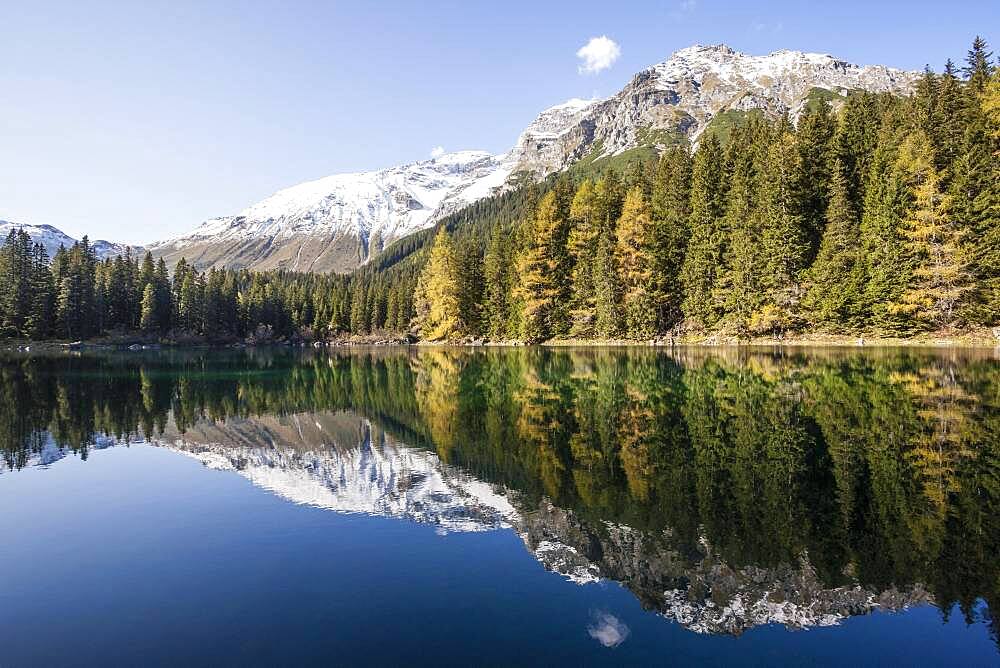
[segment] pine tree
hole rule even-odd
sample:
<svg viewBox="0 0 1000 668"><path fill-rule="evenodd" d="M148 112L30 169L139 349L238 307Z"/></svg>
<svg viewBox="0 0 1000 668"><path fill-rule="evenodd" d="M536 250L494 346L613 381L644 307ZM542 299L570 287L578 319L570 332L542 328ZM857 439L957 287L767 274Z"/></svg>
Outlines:
<svg viewBox="0 0 1000 668"><path fill-rule="evenodd" d="M621 215L617 224L616 253L626 321L625 336L634 339L648 339L656 335L657 316L652 289L653 262L652 245L653 230L649 207L641 186L635 186L626 196Z"/></svg>
<svg viewBox="0 0 1000 668"><path fill-rule="evenodd" d="M812 236L816 231L815 223L805 221L798 197L801 155L794 137L790 132L777 129L764 156L764 164L759 171L759 200L757 214L761 231L760 243L764 262L760 283L765 293L765 304L752 318L751 329L758 333L783 332L798 325L798 303L801 298L801 275L809 263L813 245Z"/></svg>
<svg viewBox="0 0 1000 668"><path fill-rule="evenodd" d="M875 96L866 92L852 92L848 97L841 112L834 139L835 156L842 164L850 203L853 210L860 212L866 197L867 182L878 138L881 117Z"/></svg>
<svg viewBox="0 0 1000 668"><path fill-rule="evenodd" d="M34 339L43 339L51 335L54 327L55 309L55 286L47 252L42 244L34 244L32 253L31 284L31 305L26 324L26 335Z"/></svg>
<svg viewBox="0 0 1000 668"><path fill-rule="evenodd" d="M695 328L708 329L714 327L721 316L712 294L724 253L726 236L722 218L724 213L724 198L727 188L724 170L722 147L717 137L713 134L702 142L695 154L692 173L690 226L691 234L686 255L682 267L682 279L685 295L682 305L683 314Z"/></svg>
<svg viewBox="0 0 1000 668"><path fill-rule="evenodd" d="M764 304L765 298L762 213L759 200L759 173L763 165L763 153L768 140L768 134L759 121L752 121L733 132L727 158L732 167L731 182L727 197L724 227L728 232L722 270L718 273L713 289L712 299L724 309L727 319L739 333L746 333L752 315Z"/></svg>
<svg viewBox="0 0 1000 668"><path fill-rule="evenodd" d="M799 120L795 138L795 148L798 158L796 163L795 190L798 211L807 234L804 258L808 264L815 258L823 232L826 211L830 197L831 179L831 160L836 126L828 104L822 100L819 104L807 106Z"/></svg>
<svg viewBox="0 0 1000 668"><path fill-rule="evenodd" d="M968 52L965 66L963 72L973 90L980 93L990 78L992 70L992 52L988 51L987 43L978 35L974 40L971 48Z"/></svg>
<svg viewBox="0 0 1000 668"><path fill-rule="evenodd" d="M141 308L140 327L144 333L151 334L160 331L160 323L158 322L159 310L159 306L157 298L157 291L154 284L151 282L146 284L143 293Z"/></svg>
<svg viewBox="0 0 1000 668"><path fill-rule="evenodd" d="M866 287L860 304L865 323L885 334L905 334L908 327L905 315L891 305L897 304L911 276L911 262L904 248L902 236L902 216L906 203L905 190L894 164L896 157L895 139L884 132L884 137L875 153L867 187L860 230L864 259L864 279Z"/></svg>
<svg viewBox="0 0 1000 668"><path fill-rule="evenodd" d="M458 271L461 278L460 287L460 316L462 323L462 330L468 335L479 335L484 330L482 304L485 288L484 284L483 263L479 247L475 240L466 239L459 246L457 250Z"/></svg>
<svg viewBox="0 0 1000 668"><path fill-rule="evenodd" d="M487 336L494 340L504 339L511 335L511 319L510 298L512 277L510 232L504 227L497 225L493 229L483 263L484 285L483 314Z"/></svg>
<svg viewBox="0 0 1000 668"><path fill-rule="evenodd" d="M659 163L653 187L652 214L653 218L653 237L652 241L653 267L652 288L656 314L656 331L664 332L675 326L683 317L681 309L684 293L681 274L689 237L692 166L691 157L688 146L675 147L664 154Z"/></svg>
<svg viewBox="0 0 1000 668"><path fill-rule="evenodd" d="M826 212L826 225L818 254L809 271L810 286L804 300L804 306L812 322L830 331L844 331L859 325L857 309L861 291L862 269L859 244L860 229L856 212L852 209L842 166L838 160L833 161L830 194L830 202Z"/></svg>
<svg viewBox="0 0 1000 668"><path fill-rule="evenodd" d="M571 332L574 336L586 338L593 335L595 315L594 263L596 254L597 239L602 226L601 215L601 207L596 187L590 179L585 179L576 190L570 209L570 216L572 227L568 237L568 251L572 261Z"/></svg>
<svg viewBox="0 0 1000 668"><path fill-rule="evenodd" d="M418 281L415 297L415 309L414 326L423 338L429 340L451 340L463 335L461 312L461 280L458 258L450 236L443 228L437 233L426 263Z"/></svg>
<svg viewBox="0 0 1000 668"><path fill-rule="evenodd" d="M993 83L983 86L978 93L971 85L967 91L967 108L968 120L963 139L961 152L954 166L950 190L952 214L970 241L970 264L975 274L976 282L973 295L969 298L965 316L971 321L985 326L1000 323L1000 227L997 223L1000 218L1000 144L1000 114L992 124L997 135L991 133L991 121L983 110L983 101ZM996 86L997 98L1000 102L1000 86Z"/></svg>
<svg viewBox="0 0 1000 668"><path fill-rule="evenodd" d="M600 339L615 339L622 334L623 316L620 306L621 296L621 289L618 283L618 268L615 250L615 241L611 230L602 229L598 241L594 265L595 287L595 332Z"/></svg>

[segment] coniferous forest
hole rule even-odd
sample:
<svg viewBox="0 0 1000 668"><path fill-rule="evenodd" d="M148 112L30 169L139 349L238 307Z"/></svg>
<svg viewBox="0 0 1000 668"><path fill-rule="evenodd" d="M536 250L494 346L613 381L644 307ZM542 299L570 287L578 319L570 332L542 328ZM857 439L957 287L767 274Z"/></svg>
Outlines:
<svg viewBox="0 0 1000 668"><path fill-rule="evenodd" d="M483 200L441 221L437 227L400 240L347 276L220 270L198 271L183 260L171 271L150 255L98 260L86 239L50 257L23 232L13 231L0 250L0 335L22 339L86 339L111 334L135 334L171 340L316 340L348 335L412 333L428 341L478 338L535 342L557 338L646 340L668 336L782 337L799 333L892 336L971 331L1000 325L1000 74L987 44L977 37L960 67L949 60L940 74L928 69L909 98L856 91L834 104L825 96L813 96L795 122L749 111L724 132L705 132L694 148L681 139L653 160L636 159L619 171L593 162Z"/></svg>

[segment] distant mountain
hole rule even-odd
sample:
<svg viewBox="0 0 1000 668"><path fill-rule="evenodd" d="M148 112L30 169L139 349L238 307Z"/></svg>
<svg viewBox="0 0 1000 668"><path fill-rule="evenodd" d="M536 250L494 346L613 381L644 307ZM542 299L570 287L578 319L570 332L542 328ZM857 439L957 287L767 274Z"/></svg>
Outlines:
<svg viewBox="0 0 1000 668"><path fill-rule="evenodd" d="M494 156L482 151L462 151L428 160L378 171L335 175L285 189L235 215L208 220L188 235L150 245L150 251L174 265L182 256L199 268L224 267L326 272L349 270L361 264L392 241L429 226L442 217L490 194L504 183L512 165L508 156Z"/></svg>
<svg viewBox="0 0 1000 668"><path fill-rule="evenodd" d="M67 248L71 247L77 240L51 225L33 225L0 220L0 239L7 237L11 230L22 229L31 237L34 242L42 244L51 258L61 245ZM102 240L90 241L96 255L100 259L124 255L127 249L131 248L133 255L144 252L143 248L138 246L131 246Z"/></svg>
<svg viewBox="0 0 1000 668"><path fill-rule="evenodd" d="M910 92L920 74L879 66L857 66L824 54L782 50L766 56L749 56L725 46L694 46L675 52L670 58L639 73L618 93L606 99L585 100L575 99L543 111L522 133L511 150L499 155L469 150L379 171L336 175L287 188L235 215L208 220L189 234L153 244L148 248L172 264L184 256L197 267L239 267L327 272L346 272L368 261L388 243L434 224L447 214L499 190L513 174L526 173L539 178L582 160L608 158L638 147L663 148L684 138L696 142L704 132L734 122L754 109L771 116L788 113L794 121L810 99L825 99L836 105L852 90Z"/></svg>

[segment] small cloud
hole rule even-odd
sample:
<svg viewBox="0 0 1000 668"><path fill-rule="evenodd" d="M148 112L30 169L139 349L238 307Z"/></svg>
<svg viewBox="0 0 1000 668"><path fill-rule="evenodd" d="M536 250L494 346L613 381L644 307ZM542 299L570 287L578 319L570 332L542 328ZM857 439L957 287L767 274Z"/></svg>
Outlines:
<svg viewBox="0 0 1000 668"><path fill-rule="evenodd" d="M613 40L605 36L592 38L576 52L576 56L582 61L578 68L579 74L596 74L611 67L618 59L621 54L620 46Z"/></svg>
<svg viewBox="0 0 1000 668"><path fill-rule="evenodd" d="M593 614L593 623L587 627L588 634L596 640L606 647L615 647L621 644L628 638L630 631L627 625L626 625L615 616L605 612L597 612Z"/></svg>
<svg viewBox="0 0 1000 668"><path fill-rule="evenodd" d="M436 159L440 157L445 154L445 149L441 146L436 146L430 151L430 155L432 159Z"/></svg>
<svg viewBox="0 0 1000 668"><path fill-rule="evenodd" d="M686 16L692 14L697 7L698 3L698 0L681 0L675 7L674 9L669 12L669 16L674 20L680 20Z"/></svg>

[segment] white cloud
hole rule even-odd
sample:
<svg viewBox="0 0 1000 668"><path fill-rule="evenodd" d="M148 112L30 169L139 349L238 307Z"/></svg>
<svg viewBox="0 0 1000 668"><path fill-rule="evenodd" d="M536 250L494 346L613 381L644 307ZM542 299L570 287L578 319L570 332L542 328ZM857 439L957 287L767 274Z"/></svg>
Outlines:
<svg viewBox="0 0 1000 668"><path fill-rule="evenodd" d="M605 612L597 612L593 614L594 622L587 629L589 635L606 647L616 647L625 641L628 637L630 633L628 626L621 621L615 616Z"/></svg>
<svg viewBox="0 0 1000 668"><path fill-rule="evenodd" d="M441 146L436 146L430 151L430 155L432 159L436 159L440 157L445 154L445 149Z"/></svg>
<svg viewBox="0 0 1000 668"><path fill-rule="evenodd" d="M621 54L620 46L613 40L605 36L591 38L587 43L576 52L576 56L582 61L578 68L579 74L596 74L611 67L618 59Z"/></svg>

